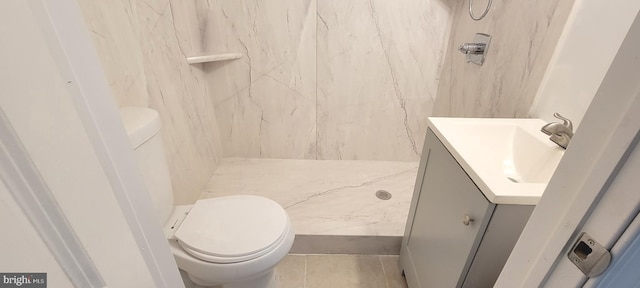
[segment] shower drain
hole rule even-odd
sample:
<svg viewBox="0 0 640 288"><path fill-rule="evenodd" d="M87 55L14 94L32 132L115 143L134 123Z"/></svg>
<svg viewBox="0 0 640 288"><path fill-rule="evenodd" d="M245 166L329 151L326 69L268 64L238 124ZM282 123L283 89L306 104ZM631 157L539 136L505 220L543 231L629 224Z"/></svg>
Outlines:
<svg viewBox="0 0 640 288"><path fill-rule="evenodd" d="M392 198L392 194L389 192L385 190L377 190L375 194L378 199L384 200L388 200Z"/></svg>

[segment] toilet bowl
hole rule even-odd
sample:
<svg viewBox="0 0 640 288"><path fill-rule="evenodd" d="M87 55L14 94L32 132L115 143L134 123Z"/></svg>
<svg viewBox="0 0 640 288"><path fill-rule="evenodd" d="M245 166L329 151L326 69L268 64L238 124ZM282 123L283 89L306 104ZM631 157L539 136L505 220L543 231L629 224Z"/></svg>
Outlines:
<svg viewBox="0 0 640 288"><path fill-rule="evenodd" d="M274 276L274 267L290 252L294 239L294 232L289 218L286 212L278 203L263 197L248 195L229 196L198 200L194 205L173 206L173 197L168 167L159 135L160 125L158 113L152 109L137 107L122 107L120 111L144 180L152 199L157 216L164 225L164 231L178 267L183 270L194 283L204 287L219 286L226 288L275 288L279 286Z"/></svg>
<svg viewBox="0 0 640 288"><path fill-rule="evenodd" d="M220 286L227 288L278 287L273 281L273 269L288 253L293 243L294 235L290 220L279 204L266 198L246 195L238 195L199 200L192 206L178 206L167 222L165 231L178 266L185 271L194 283L203 286ZM214 232L223 230L225 234Z"/></svg>

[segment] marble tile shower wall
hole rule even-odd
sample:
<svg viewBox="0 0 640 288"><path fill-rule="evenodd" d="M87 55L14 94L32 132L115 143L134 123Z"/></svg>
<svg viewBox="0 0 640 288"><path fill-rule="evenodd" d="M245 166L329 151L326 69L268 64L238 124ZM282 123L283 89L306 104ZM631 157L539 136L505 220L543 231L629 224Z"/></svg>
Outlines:
<svg viewBox="0 0 640 288"><path fill-rule="evenodd" d="M468 1L459 1L455 10L449 47L441 77L440 85L433 116L483 117L529 117L529 111L573 4L574 0L512 0L508 1L493 1L493 5L486 18L480 21L473 21L468 14ZM455 50L462 43L472 41L476 31L493 35L484 65L480 66L467 63L463 54ZM488 0L474 0L474 6L477 15L486 5Z"/></svg>
<svg viewBox="0 0 640 288"><path fill-rule="evenodd" d="M446 0L405 0L399 1L367 0L210 0L198 2L199 20L204 36L204 50L218 52L233 51L245 54L240 60L207 64L205 68L210 93L213 98L225 157L246 157L316 159L382 160L418 161L426 126L426 118L431 115L438 87L438 81L450 28L450 7Z"/></svg>
<svg viewBox="0 0 640 288"><path fill-rule="evenodd" d="M189 204L195 202L204 186L208 181L222 156L218 133L213 101L209 95L203 71L200 67L189 66L184 58L201 50L201 40L197 17L196 3L192 1L164 0L146 0L142 1L124 0L102 1L78 0L80 5L117 102L118 106L141 106L150 107L159 111L163 122L163 138L167 153L177 204Z"/></svg>

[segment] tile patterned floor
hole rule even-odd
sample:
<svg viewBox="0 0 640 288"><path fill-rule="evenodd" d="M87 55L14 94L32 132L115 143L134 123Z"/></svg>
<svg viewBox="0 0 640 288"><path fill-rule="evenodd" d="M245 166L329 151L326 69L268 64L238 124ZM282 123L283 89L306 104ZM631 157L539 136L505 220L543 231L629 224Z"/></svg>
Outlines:
<svg viewBox="0 0 640 288"><path fill-rule="evenodd" d="M276 267L276 275L283 288L407 288L405 280L400 271L398 264L398 256L376 255L345 255L328 254L324 255L289 255Z"/></svg>

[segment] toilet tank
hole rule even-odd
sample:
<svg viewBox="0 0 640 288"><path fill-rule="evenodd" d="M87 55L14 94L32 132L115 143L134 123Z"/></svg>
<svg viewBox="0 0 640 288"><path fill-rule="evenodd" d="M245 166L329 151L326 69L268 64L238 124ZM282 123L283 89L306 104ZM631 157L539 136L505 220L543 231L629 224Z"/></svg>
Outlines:
<svg viewBox="0 0 640 288"><path fill-rule="evenodd" d="M173 210L173 197L172 184L164 149L160 133L161 124L158 112L149 108L137 107L122 107L120 110L121 117L128 135L147 190L151 197L156 215L162 226Z"/></svg>

